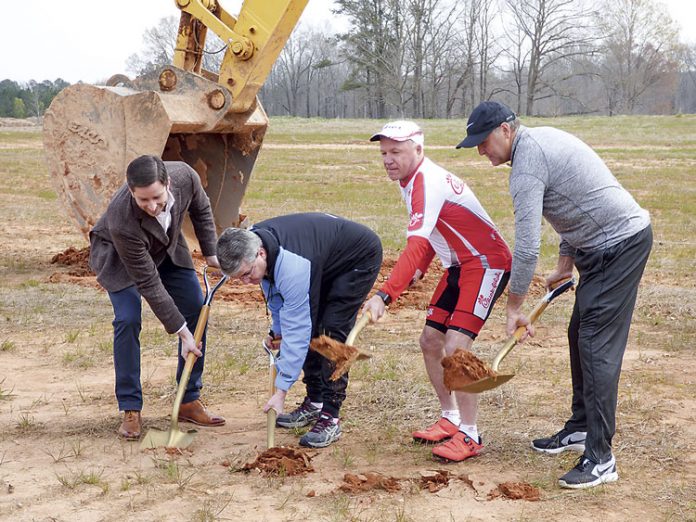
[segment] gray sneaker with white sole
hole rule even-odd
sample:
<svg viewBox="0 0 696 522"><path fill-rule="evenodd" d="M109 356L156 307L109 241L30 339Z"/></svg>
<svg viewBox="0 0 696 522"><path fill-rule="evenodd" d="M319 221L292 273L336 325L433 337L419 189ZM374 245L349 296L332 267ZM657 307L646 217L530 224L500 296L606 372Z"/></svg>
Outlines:
<svg viewBox="0 0 696 522"><path fill-rule="evenodd" d="M302 436L299 441L299 445L306 447L321 448L326 447L340 438L341 433L340 421L338 421L326 413L322 413L312 429Z"/></svg>

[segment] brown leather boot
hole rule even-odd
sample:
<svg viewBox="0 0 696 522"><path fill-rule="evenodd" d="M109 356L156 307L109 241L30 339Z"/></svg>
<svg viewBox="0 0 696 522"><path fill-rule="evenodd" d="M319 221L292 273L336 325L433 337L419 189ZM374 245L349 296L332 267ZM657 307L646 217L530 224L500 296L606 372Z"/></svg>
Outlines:
<svg viewBox="0 0 696 522"><path fill-rule="evenodd" d="M190 422L202 426L221 426L225 424L226 420L222 417L208 412L200 400L196 400L183 404L181 404L178 418L179 422Z"/></svg>
<svg viewBox="0 0 696 522"><path fill-rule="evenodd" d="M142 427L141 412L136 410L125 410L123 420L118 430L119 435L128 440L136 440L140 438Z"/></svg>

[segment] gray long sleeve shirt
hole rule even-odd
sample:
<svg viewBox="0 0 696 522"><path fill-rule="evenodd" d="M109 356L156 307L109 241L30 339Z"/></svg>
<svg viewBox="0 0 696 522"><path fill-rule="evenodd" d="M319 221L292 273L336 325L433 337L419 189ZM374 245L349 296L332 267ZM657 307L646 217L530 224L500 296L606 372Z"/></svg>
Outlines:
<svg viewBox="0 0 696 522"><path fill-rule="evenodd" d="M515 239L510 287L512 293L522 295L526 293L536 268L541 238L542 215L561 237L560 255L574 257L575 250L592 251L606 249L639 232L650 224L649 213L638 205L630 193L623 188L602 160L588 145L569 133L550 127L529 128L520 126L513 141L511 159L512 168L509 181L515 216Z"/></svg>

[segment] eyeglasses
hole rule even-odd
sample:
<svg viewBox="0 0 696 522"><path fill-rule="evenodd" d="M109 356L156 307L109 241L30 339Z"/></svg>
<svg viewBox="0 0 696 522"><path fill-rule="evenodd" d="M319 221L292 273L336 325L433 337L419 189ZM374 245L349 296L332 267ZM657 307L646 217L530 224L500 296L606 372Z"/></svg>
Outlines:
<svg viewBox="0 0 696 522"><path fill-rule="evenodd" d="M250 277L255 267L256 261L260 253L261 252L257 252L255 257L251 264L250 268L242 274L236 276L240 279L245 279Z"/></svg>

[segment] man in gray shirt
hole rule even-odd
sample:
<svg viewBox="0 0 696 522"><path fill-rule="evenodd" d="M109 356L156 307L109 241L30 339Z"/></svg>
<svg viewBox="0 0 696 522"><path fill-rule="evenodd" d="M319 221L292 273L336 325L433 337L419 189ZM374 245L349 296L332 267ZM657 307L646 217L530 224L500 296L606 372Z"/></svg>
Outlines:
<svg viewBox="0 0 696 522"><path fill-rule="evenodd" d="M618 382L639 283L652 246L652 232L649 215L619 183L596 153L579 139L563 131L549 127L529 128L521 125L512 110L498 102L486 101L475 107L468 121L467 136L457 147L477 147L479 154L487 156L493 166L510 163L512 167L509 183L515 214L515 240L507 306L507 332L511 335L518 326L525 326L530 336L535 331L521 309L537 264L541 239L542 216L561 237L557 267L545 280L548 287L571 276L575 265L580 276L568 332L573 393L571 417L560 431L551 437L533 440L532 447L537 451L554 454L569 450L583 451L577 465L558 480L561 487L584 488L618 480L615 459L610 448L615 429Z"/></svg>

